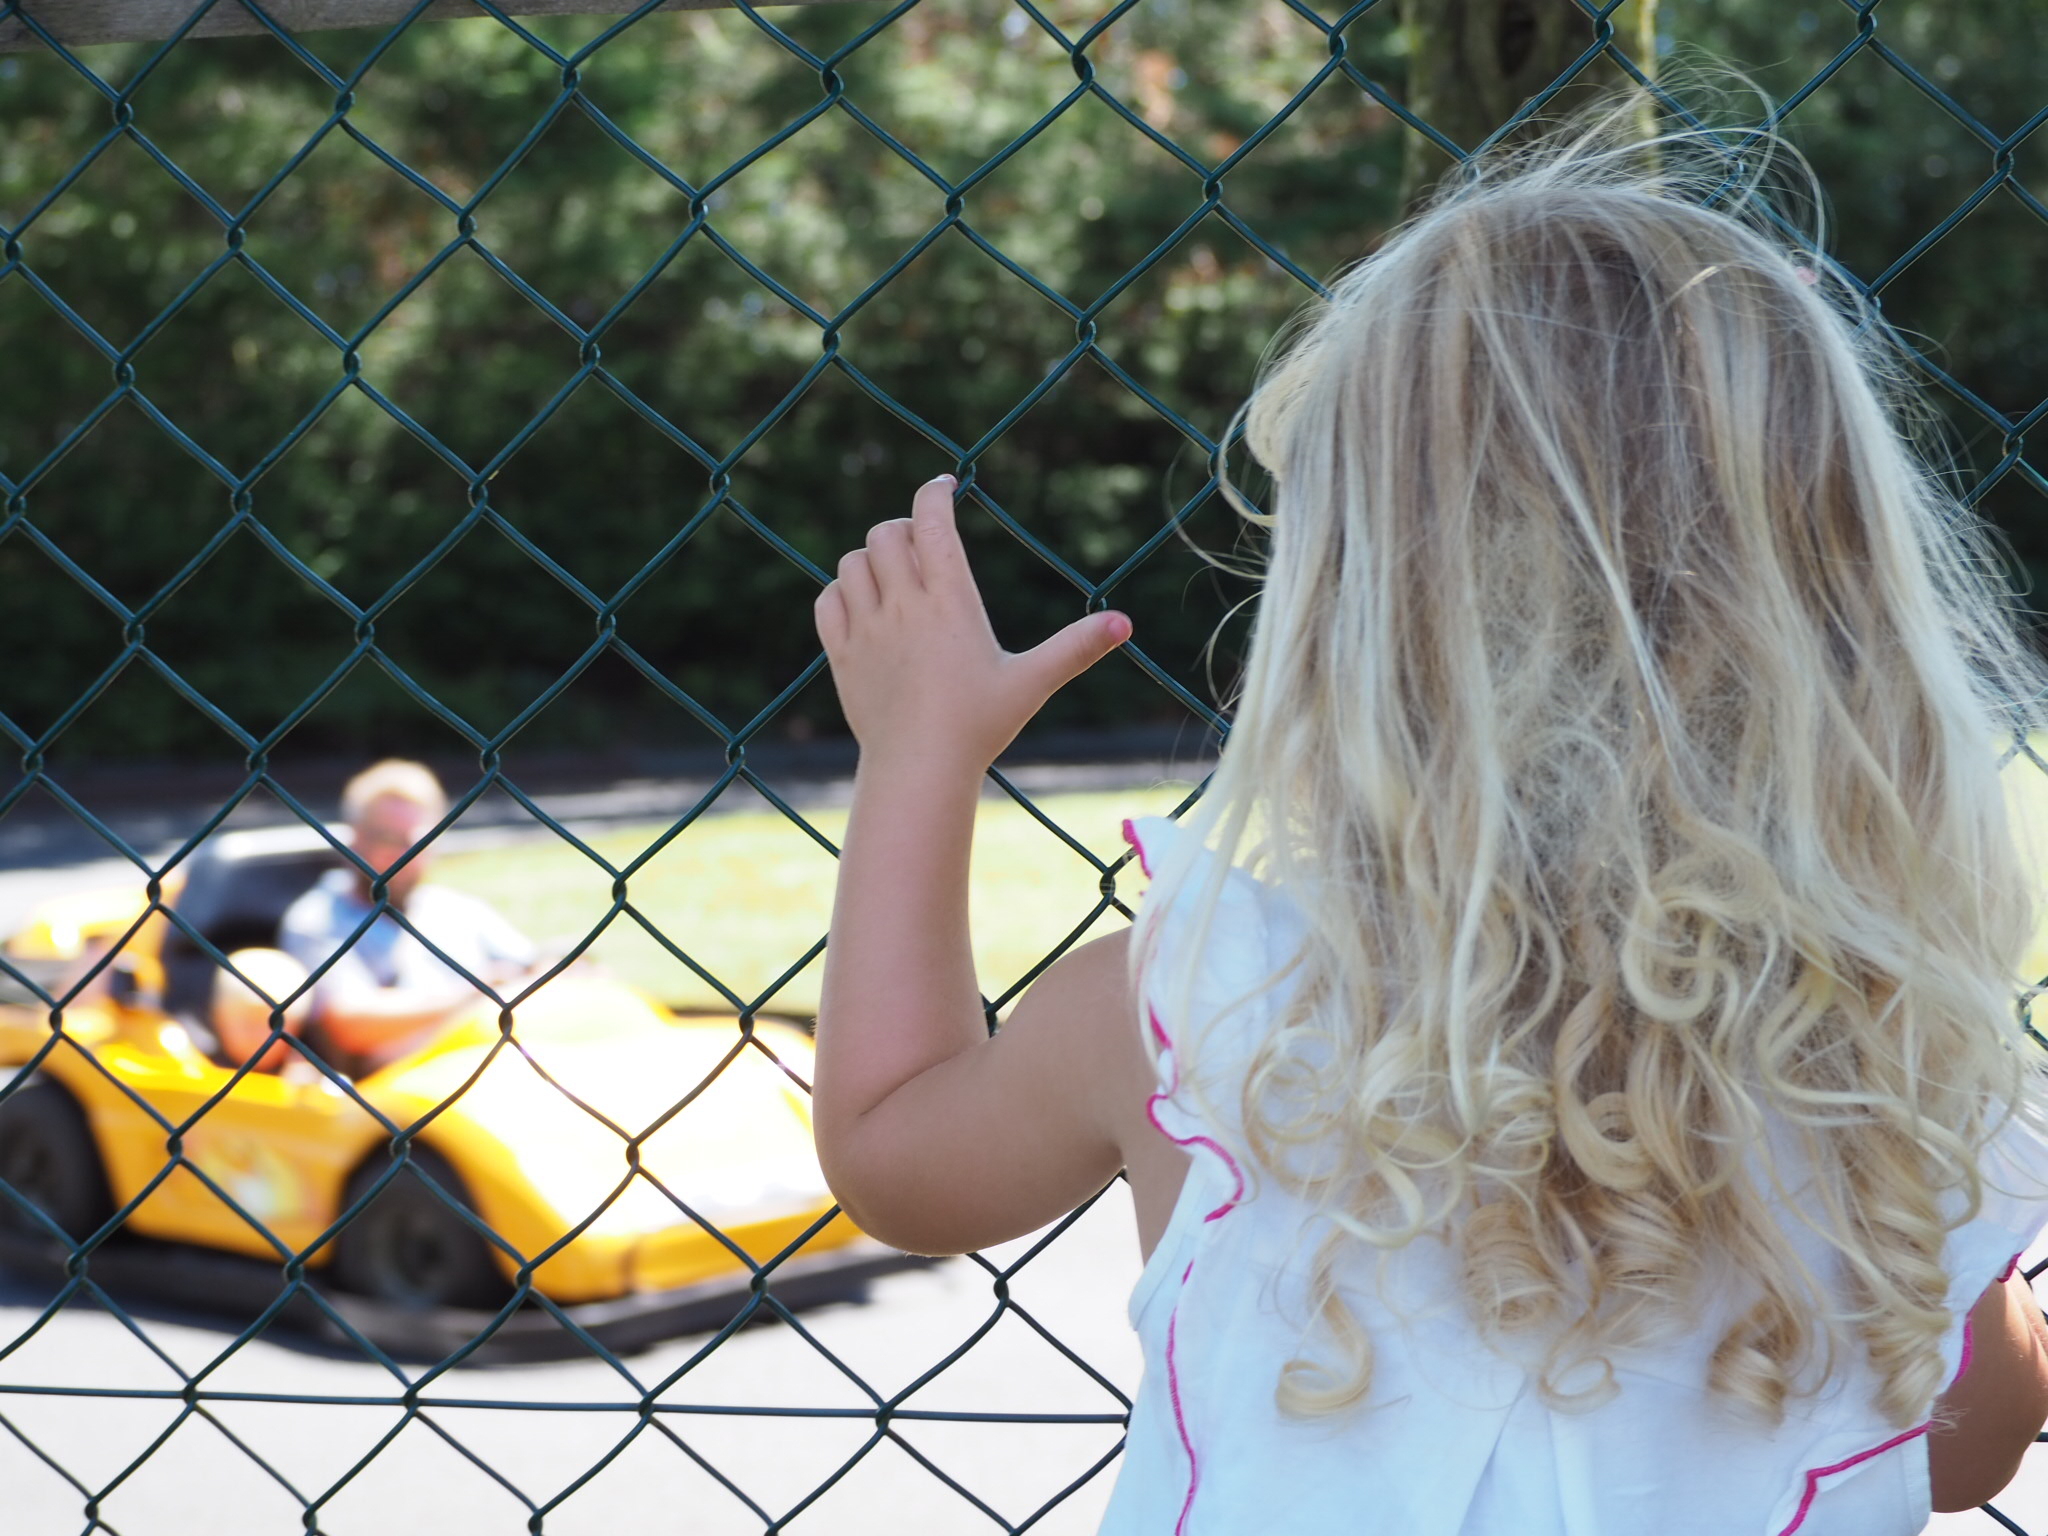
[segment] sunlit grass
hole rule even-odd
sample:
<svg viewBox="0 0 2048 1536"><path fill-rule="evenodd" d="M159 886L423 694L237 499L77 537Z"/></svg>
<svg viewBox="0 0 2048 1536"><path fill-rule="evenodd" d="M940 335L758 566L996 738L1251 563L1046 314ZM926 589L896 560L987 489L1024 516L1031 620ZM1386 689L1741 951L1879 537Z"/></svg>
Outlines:
<svg viewBox="0 0 2048 1536"><path fill-rule="evenodd" d="M824 849L777 812L766 811L704 817L631 875L626 893L639 914L742 998L756 1001L827 932L836 864ZM984 994L1001 997L1085 918L1099 899L1099 873L1008 799L983 800L977 824L971 891L976 968ZM443 855L433 878L486 898L549 951L568 950L602 920L611 906L610 877L567 843L549 839ZM722 1010L732 1005L625 914L614 919L589 951L606 969L673 1005ZM1191 786L1172 782L1152 788L1044 796L1035 801L1048 817L1100 858L1112 860L1123 852L1119 826L1123 817L1164 814L1182 802ZM2007 762L2004 779L2016 831L2039 867L2048 870L2048 776L2024 755ZM805 1016L816 1013L822 957L802 967L763 1005L767 1012ZM663 823L613 829L592 841L598 852L618 865L630 863L668 828ZM2048 921L2020 966L2028 982L2048 981ZM836 844L846 828L844 810L820 810L807 816L812 826ZM1118 876L1118 892L1128 905L1142 888L1142 876L1129 865ZM1111 932L1124 920L1112 910L1093 920L1087 937ZM2048 758L2048 737L2032 745Z"/></svg>
<svg viewBox="0 0 2048 1536"><path fill-rule="evenodd" d="M800 961L827 931L837 862L816 841L777 812L765 811L709 816L692 825L628 877L625 895L635 912L739 996L754 1002ZM1006 797L982 801L977 821L971 882L974 949L981 988L990 997L1002 996L1082 923L1100 900L1100 872ZM485 898L550 952L566 952L603 920L613 904L611 877L575 847L551 838L446 854L435 866L434 880ZM622 912L608 924L587 953L607 970L675 1006L728 1009L731 1002L667 951L633 916ZM1040 811L1096 856L1109 862L1123 854L1122 818L1164 814L1182 802L1191 786L1171 783L1152 788L1036 797ZM786 979L762 1005L768 1012L805 1016L816 1013L822 955ZM615 865L626 867L668 829L663 823L613 829L591 840L591 847ZM847 813L832 808L806 817L835 846L843 836ZM1133 864L1118 873L1118 893L1128 905L1143 885ZM1112 909L1093 920L1086 937L1106 935L1125 921Z"/></svg>

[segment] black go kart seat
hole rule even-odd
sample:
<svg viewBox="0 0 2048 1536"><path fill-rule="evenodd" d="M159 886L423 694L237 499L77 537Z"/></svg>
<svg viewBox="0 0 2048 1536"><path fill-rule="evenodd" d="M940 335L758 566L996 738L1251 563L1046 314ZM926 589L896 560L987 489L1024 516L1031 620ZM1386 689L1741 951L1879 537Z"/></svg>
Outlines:
<svg viewBox="0 0 2048 1536"><path fill-rule="evenodd" d="M326 871L343 863L330 844L309 826L222 832L204 842L185 863L186 881L172 907L177 916L222 955L243 947L275 945L285 910ZM182 1023L201 1050L211 1053L218 1047L209 1023L217 960L175 923L167 931L161 951L165 1010Z"/></svg>

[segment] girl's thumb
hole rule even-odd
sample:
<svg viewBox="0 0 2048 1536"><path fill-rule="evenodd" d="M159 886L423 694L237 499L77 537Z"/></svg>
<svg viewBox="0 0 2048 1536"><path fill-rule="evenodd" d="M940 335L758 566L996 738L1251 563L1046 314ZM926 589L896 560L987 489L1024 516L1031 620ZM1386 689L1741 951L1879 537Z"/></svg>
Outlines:
<svg viewBox="0 0 2048 1536"><path fill-rule="evenodd" d="M1062 629L1023 655L1046 697L1072 680L1128 640L1133 630L1131 620L1121 612L1107 611L1086 616Z"/></svg>

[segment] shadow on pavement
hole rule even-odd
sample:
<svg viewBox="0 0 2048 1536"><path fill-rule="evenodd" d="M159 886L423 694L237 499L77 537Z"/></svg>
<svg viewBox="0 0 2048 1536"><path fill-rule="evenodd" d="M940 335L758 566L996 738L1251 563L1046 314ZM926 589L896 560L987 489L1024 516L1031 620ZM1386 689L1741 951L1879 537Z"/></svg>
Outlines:
<svg viewBox="0 0 2048 1536"><path fill-rule="evenodd" d="M676 1289L551 1309L532 1300L516 1308L462 1363L492 1366L589 1357L593 1350L575 1330L616 1354L635 1352L682 1335L709 1333L727 1326L752 1299L753 1281L743 1273ZM144 1238L115 1237L92 1252L87 1269L91 1281L117 1308L138 1319L179 1323L231 1334L240 1333L277 1302L283 1288L278 1264ZM348 1334L352 1328L396 1360L418 1363L444 1360L489 1329L499 1314L451 1307L405 1308L358 1297L310 1280L268 1320L260 1336L286 1348L330 1358L361 1360L366 1353ZM830 1303L866 1300L873 1278L938 1263L867 1241L813 1255L796 1255L775 1268L764 1283L768 1294L792 1311ZM68 1283L68 1255L56 1245L0 1233L0 1305L43 1309ZM106 1309L92 1287L82 1287L65 1305ZM777 1320L772 1309L762 1307L748 1325Z"/></svg>

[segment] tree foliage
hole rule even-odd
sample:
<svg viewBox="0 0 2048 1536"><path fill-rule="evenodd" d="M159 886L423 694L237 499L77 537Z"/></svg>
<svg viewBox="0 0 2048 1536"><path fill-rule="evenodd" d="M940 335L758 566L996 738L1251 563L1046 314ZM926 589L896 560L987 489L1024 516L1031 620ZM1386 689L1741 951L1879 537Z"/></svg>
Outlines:
<svg viewBox="0 0 2048 1536"><path fill-rule="evenodd" d="M812 581L773 541L824 567L950 459L835 366L796 392L826 347L929 427L964 445L986 438L1085 338L1164 408L1218 437L1304 287L1215 215L1183 228L1204 200L1203 167L1232 155L1329 64L1329 37L1280 0L1146 0L1088 45L1087 66L1137 123L1090 94L1043 122L1078 83L1074 59L1029 18L969 0L926 0L837 65L846 105L820 109L821 78L736 13L650 15L580 66L581 96L688 189L652 170L562 95L560 68L493 20L416 25L376 58L347 112L363 139L474 212L467 225L366 144L332 128L333 90L272 38L184 42L133 90L134 126L236 219L224 225L139 143L109 134L110 103L50 56L0 60L0 222L17 231L20 263L0 280L0 465L28 522L0 539L0 709L27 733L46 731L139 634L163 664L258 735L281 723L350 656L359 625L279 559L272 542L371 613L362 623L391 662L481 732L503 729L610 631L728 727L748 721L810 662ZM1203 457L1154 405L1086 357L980 454L977 479L1014 520L1093 581L1111 574L1205 483ZM1867 51L1797 107L1791 126L1827 184L1847 265L1878 276L1990 173L1993 154ZM1223 178L1226 208L1312 275L1362 255L1395 218L1408 129L1350 78L1334 74ZM1885 301L1974 390L2015 416L2043 398L2048 226L2001 191L1889 284ZM1888 0L1879 34L2000 134L2045 105L2037 71L2048 20L2029 0L1952 7ZM1766 0L1662 0L1662 47L1698 46L1787 94L1856 34L1849 6L1794 11ZM715 739L623 660L605 655L519 731L518 747L702 744ZM1149 652L1205 696L1205 642L1246 591L1171 538L1115 592ZM59 755L226 753L230 741L139 658L61 736ZM446 750L449 728L366 661L291 729L286 751ZM1020 641L1075 613L1081 594L989 516L969 528L1001 632ZM1057 701L1064 723L1184 718L1177 703L1118 664ZM1415 37L1382 5L1344 34L1349 64L1398 100ZM856 4L767 13L803 45L825 54L885 12ZM1991 501L2026 558L2048 558L2039 499L2010 476ZM875 288L946 214L946 194L846 106L964 192L962 220ZM59 568L43 539L131 608L178 582L133 629ZM776 731L835 729L829 689L814 683L776 718ZM344 74L380 39L337 32L303 41ZM135 392L94 417L123 376L51 299L131 358ZM1231 550L1235 520L1211 498L1186 531L1210 550ZM87 49L104 78L127 81L152 49ZM610 23L554 19L533 31L566 50ZM1079 307L1100 306L1081 327L983 244ZM338 348L268 286L280 285L350 343ZM575 327L608 372L559 399L586 357ZM1046 10L1075 36L1094 19L1079 0ZM442 549L480 499L498 516ZM173 441L151 411L188 436L217 469ZM2041 149L2019 150L2043 193Z"/></svg>

